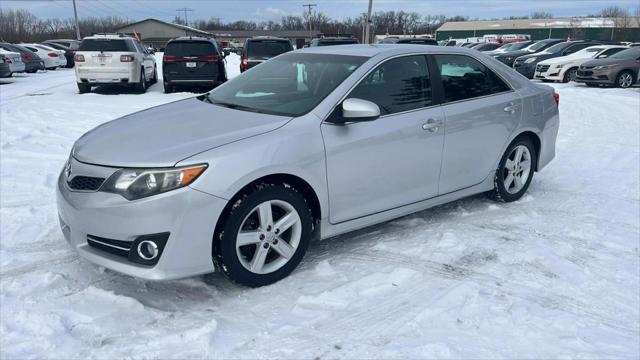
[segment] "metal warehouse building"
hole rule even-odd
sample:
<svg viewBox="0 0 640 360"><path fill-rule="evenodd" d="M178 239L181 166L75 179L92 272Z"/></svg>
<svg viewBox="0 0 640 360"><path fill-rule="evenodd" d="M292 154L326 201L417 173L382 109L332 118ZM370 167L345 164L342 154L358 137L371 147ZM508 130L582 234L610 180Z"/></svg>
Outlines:
<svg viewBox="0 0 640 360"><path fill-rule="evenodd" d="M132 34L137 33L144 43L152 45L157 48L164 48L167 42L173 38L183 36L196 36L215 37L218 42L232 41L242 43L248 38L256 36L274 36L289 39L296 47L301 47L313 37L317 37L320 33L317 31L280 31L255 30L248 31L242 30L202 30L182 25L167 22L155 19L146 19L125 26L116 30L117 33Z"/></svg>
<svg viewBox="0 0 640 360"><path fill-rule="evenodd" d="M601 40L631 41L635 42L640 41L640 18L629 18L624 21L607 18L554 18L552 19L531 19L448 22L442 25L436 32L436 40L443 40L454 38L480 37L489 34L529 34L533 40L551 38L596 39ZM622 28L621 23L627 24Z"/></svg>

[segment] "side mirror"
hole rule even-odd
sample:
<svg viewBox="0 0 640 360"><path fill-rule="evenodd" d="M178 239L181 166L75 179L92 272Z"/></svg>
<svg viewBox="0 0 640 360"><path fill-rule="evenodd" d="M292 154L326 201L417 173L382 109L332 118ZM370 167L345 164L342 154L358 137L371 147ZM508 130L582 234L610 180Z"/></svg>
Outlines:
<svg viewBox="0 0 640 360"><path fill-rule="evenodd" d="M342 106L343 118L349 121L369 121L374 120L380 116L380 109L378 105L370 101L356 98L350 98L343 101Z"/></svg>

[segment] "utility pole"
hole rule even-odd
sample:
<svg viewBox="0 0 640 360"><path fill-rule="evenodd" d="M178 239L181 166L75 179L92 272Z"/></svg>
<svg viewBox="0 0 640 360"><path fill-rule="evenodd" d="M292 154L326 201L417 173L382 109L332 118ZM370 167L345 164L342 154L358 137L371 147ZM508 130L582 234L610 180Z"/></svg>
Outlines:
<svg viewBox="0 0 640 360"><path fill-rule="evenodd" d="M76 36L77 40L81 40L81 37L79 28L78 17L77 13L76 0L73 0L73 8L74 12L75 24Z"/></svg>
<svg viewBox="0 0 640 360"><path fill-rule="evenodd" d="M372 11L372 4L373 0L369 0L368 10L366 22L365 34L365 38L363 42L366 44L370 44L371 30L371 25L372 21L371 17Z"/></svg>
<svg viewBox="0 0 640 360"><path fill-rule="evenodd" d="M312 35L312 25L311 21L312 17L312 8L317 6L317 4L316 4L308 3L310 4L305 4L301 6L309 8L308 9L308 16L309 28L310 40L313 36Z"/></svg>
<svg viewBox="0 0 640 360"><path fill-rule="evenodd" d="M188 23L187 12L193 12L196 10L188 8L184 7L185 8L176 9L176 11L180 12L184 12L185 25L187 26L189 25Z"/></svg>

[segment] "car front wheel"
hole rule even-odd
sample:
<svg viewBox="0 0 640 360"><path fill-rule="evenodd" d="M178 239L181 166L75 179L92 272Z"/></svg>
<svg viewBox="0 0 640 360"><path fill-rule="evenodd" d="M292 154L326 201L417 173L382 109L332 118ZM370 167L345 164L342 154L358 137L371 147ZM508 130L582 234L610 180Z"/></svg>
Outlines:
<svg viewBox="0 0 640 360"><path fill-rule="evenodd" d="M616 85L621 88L628 88L632 86L634 84L635 80L633 73L629 71L621 71L616 78Z"/></svg>
<svg viewBox="0 0 640 360"><path fill-rule="evenodd" d="M520 199L528 189L534 173L537 156L533 144L528 138L523 137L515 140L508 148L502 158L494 177L494 189L489 192L489 196L495 200L505 202L511 202Z"/></svg>
<svg viewBox="0 0 640 360"><path fill-rule="evenodd" d="M298 265L305 253L312 234L312 214L303 195L290 186L270 184L260 184L251 192L242 196L234 203L222 229L214 241L213 260L217 267L232 281L246 286L257 287L274 283L288 276Z"/></svg>
<svg viewBox="0 0 640 360"><path fill-rule="evenodd" d="M577 68L571 68L566 71L563 78L563 82L566 83L570 82L571 81L575 81L577 74Z"/></svg>
<svg viewBox="0 0 640 360"><path fill-rule="evenodd" d="M79 89L79 93L82 94L87 93L91 91L91 85L87 84L77 83L78 89Z"/></svg>

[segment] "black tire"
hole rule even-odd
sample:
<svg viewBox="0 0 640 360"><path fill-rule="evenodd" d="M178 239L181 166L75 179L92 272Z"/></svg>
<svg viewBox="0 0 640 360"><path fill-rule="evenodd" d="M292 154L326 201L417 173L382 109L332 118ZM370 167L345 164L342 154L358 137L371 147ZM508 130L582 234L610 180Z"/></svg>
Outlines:
<svg viewBox="0 0 640 360"><path fill-rule="evenodd" d="M91 85L87 84L77 83L78 89L80 94L88 93L91 92Z"/></svg>
<svg viewBox="0 0 640 360"><path fill-rule="evenodd" d="M164 92L167 93L172 93L174 91L174 87L171 85L165 82L163 84L164 88Z"/></svg>
<svg viewBox="0 0 640 360"><path fill-rule="evenodd" d="M157 71L156 67L154 67L153 78L151 80L151 84L156 84L158 80Z"/></svg>
<svg viewBox="0 0 640 360"><path fill-rule="evenodd" d="M567 83L571 81L575 81L575 80L577 73L578 68L576 67L572 68L571 68L566 71L563 78L563 83Z"/></svg>
<svg viewBox="0 0 640 360"><path fill-rule="evenodd" d="M632 71L627 70L623 70L616 76L615 85L616 87L623 88L629 88L633 86L636 82L636 78ZM631 81L628 85L626 84L622 84L622 77L624 76L627 75L631 77Z"/></svg>
<svg viewBox="0 0 640 360"><path fill-rule="evenodd" d="M508 147L503 156L496 171L494 178L494 189L487 193L489 197L496 201L503 202L512 202L520 199L526 192L529 186L536 168L537 166L537 154L531 140L527 137L518 137ZM505 183L505 179L507 176L508 171L505 167L506 162L514 149L521 145L526 147L529 151L530 157L530 169L529 174L522 188L518 192L514 193L508 192Z"/></svg>
<svg viewBox="0 0 640 360"><path fill-rule="evenodd" d="M235 201L219 233L214 235L213 252L213 261L216 266L229 280L242 285L252 287L259 287L274 283L286 277L295 269L302 259L307 249L309 242L313 235L313 218L307 202L300 192L289 186L264 183L258 185ZM286 264L271 273L259 274L252 272L245 268L240 261L236 249L236 243L237 235L244 220L252 211L258 205L270 200L282 200L294 207L300 217L301 227L301 237L297 248Z"/></svg>
<svg viewBox="0 0 640 360"><path fill-rule="evenodd" d="M147 82L144 71L144 68L141 68L140 78L138 83L134 85L135 91L140 94L142 94L146 92L147 88Z"/></svg>

